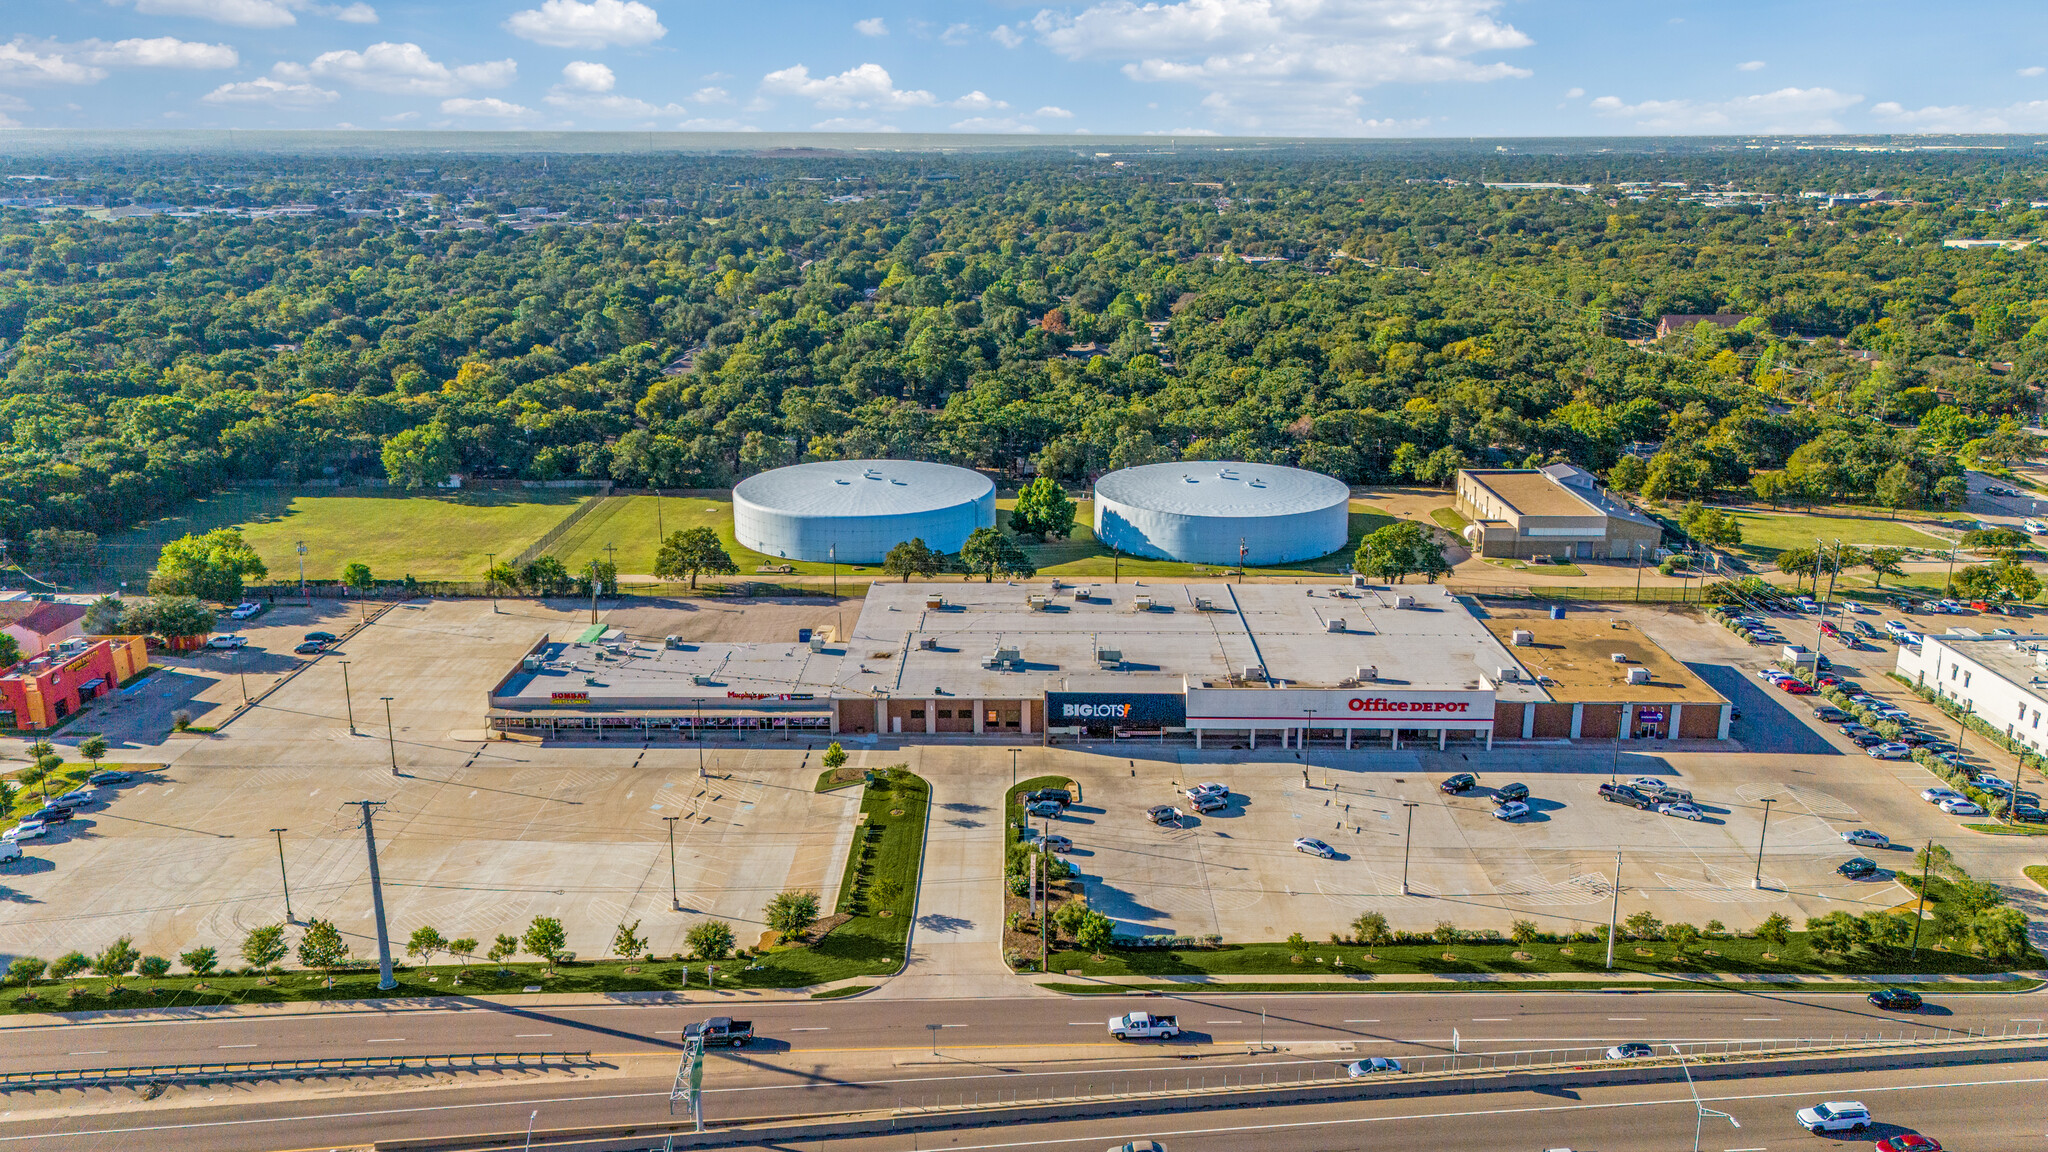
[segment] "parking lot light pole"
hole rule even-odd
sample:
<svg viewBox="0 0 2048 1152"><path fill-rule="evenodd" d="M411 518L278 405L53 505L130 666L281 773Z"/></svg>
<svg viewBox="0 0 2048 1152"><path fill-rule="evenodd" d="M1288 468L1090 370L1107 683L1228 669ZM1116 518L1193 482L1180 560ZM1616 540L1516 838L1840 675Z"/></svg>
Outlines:
<svg viewBox="0 0 2048 1152"><path fill-rule="evenodd" d="M668 826L668 839L671 868L672 911L681 911L677 881L677 877L674 834L676 823L680 817L674 816L662 817Z"/></svg>
<svg viewBox="0 0 2048 1152"><path fill-rule="evenodd" d="M497 614L499 610L495 576L496 568L494 552L487 552L488 565L485 576L488 591L491 597L493 613Z"/></svg>
<svg viewBox="0 0 2048 1152"><path fill-rule="evenodd" d="M399 772L395 757L395 732L391 716L391 704L393 697L386 696L381 698L386 705L387 719L387 742L390 754L391 774L398 777Z"/></svg>
<svg viewBox="0 0 2048 1152"><path fill-rule="evenodd" d="M1927 887L1931 875L1932 853L1934 843L1931 839L1927 844L1923 857L1923 877L1916 908L1914 930L1909 958L1916 958L1921 927L1924 921Z"/></svg>
<svg viewBox="0 0 2048 1152"><path fill-rule="evenodd" d="M1011 748L1013 763L1013 770L1012 791L1014 792L1018 782L1018 756L1021 749Z"/></svg>
<svg viewBox="0 0 2048 1152"><path fill-rule="evenodd" d="M1406 832L1404 839L1404 853L1401 891L1403 895L1409 895L1408 876L1409 870L1410 848L1412 844L1412 832L1413 812L1420 804L1416 802L1404 802L1403 806L1407 809Z"/></svg>
<svg viewBox="0 0 2048 1152"><path fill-rule="evenodd" d="M1771 805L1776 802L1774 798L1766 798L1760 801L1763 807L1762 827L1760 831L1759 846L1755 873L1753 877L1752 888L1759 891L1764 887L1761 883L1761 865L1763 857Z"/></svg>
<svg viewBox="0 0 2048 1152"><path fill-rule="evenodd" d="M299 559L300 577L300 600L307 600L305 568L305 557L308 552L307 545L302 541L298 541L295 547Z"/></svg>
<svg viewBox="0 0 2048 1152"><path fill-rule="evenodd" d="M1612 890L1609 930L1607 936L1605 967L1612 970L1614 962L1614 952L1618 923L1618 907L1622 854L1618 849L1616 853L1615 875Z"/></svg>
<svg viewBox="0 0 2048 1152"><path fill-rule="evenodd" d="M1741 1126L1738 1120L1730 1114L1705 1107L1698 1096L1696 1086L1692 1078L1683 1052L1679 1045L1672 1044L1673 1052L1679 1057L1696 1109L1696 1126L1694 1152L1699 1152L1702 1135L1702 1126L1705 1118L1712 1116L1728 1120L1732 1126L1739 1129Z"/></svg>
<svg viewBox="0 0 2048 1152"><path fill-rule="evenodd" d="M342 660L337 662L343 670L345 702L347 709L350 735L357 735L357 730L353 719L352 702L352 696L350 690L348 668L350 661Z"/></svg>
<svg viewBox="0 0 2048 1152"><path fill-rule="evenodd" d="M296 923L295 918L292 912L289 900L288 878L286 871L284 854L282 849L281 834L287 828L274 828L270 829L276 837L280 866L281 881L283 892L287 923Z"/></svg>

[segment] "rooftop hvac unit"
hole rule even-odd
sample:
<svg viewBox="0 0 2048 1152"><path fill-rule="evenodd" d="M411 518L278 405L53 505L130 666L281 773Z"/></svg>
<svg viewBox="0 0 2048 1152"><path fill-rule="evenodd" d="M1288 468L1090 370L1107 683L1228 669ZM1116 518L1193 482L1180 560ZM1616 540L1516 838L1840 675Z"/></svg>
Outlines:
<svg viewBox="0 0 2048 1152"><path fill-rule="evenodd" d="M1503 682L1514 682L1519 681L1521 673L1520 667L1515 666L1500 666L1497 671L1497 680Z"/></svg>
<svg viewBox="0 0 2048 1152"><path fill-rule="evenodd" d="M935 651L938 647L938 640L934 637L925 637L918 640L918 649L926 651Z"/></svg>
<svg viewBox="0 0 2048 1152"><path fill-rule="evenodd" d="M1112 649L1097 649L1096 656L1099 665L1106 668L1121 668L1123 661L1121 650Z"/></svg>
<svg viewBox="0 0 2048 1152"><path fill-rule="evenodd" d="M1073 594L1073 598L1077 601L1087 601L1091 599L1092 594L1090 589L1085 587L1075 587Z"/></svg>
<svg viewBox="0 0 2048 1152"><path fill-rule="evenodd" d="M1394 599L1394 607L1398 609L1411 609L1415 607L1415 598L1411 595L1397 595Z"/></svg>
<svg viewBox="0 0 2048 1152"><path fill-rule="evenodd" d="M683 645L681 637L676 635L669 635L665 637L664 644L667 649L680 649Z"/></svg>
<svg viewBox="0 0 2048 1152"><path fill-rule="evenodd" d="M1326 632L1333 633L1342 633L1346 631L1346 622L1342 619L1330 619L1325 621Z"/></svg>
<svg viewBox="0 0 2048 1152"><path fill-rule="evenodd" d="M1610 656L1611 661L1618 664L1625 664L1629 663L1629 656L1625 653L1612 653Z"/></svg>
<svg viewBox="0 0 2048 1152"><path fill-rule="evenodd" d="M1197 597L1193 603L1197 611L1211 611L1213 608L1213 603L1211 599L1206 597Z"/></svg>
<svg viewBox="0 0 2048 1152"><path fill-rule="evenodd" d="M1252 664L1243 665L1242 679L1249 681L1262 681L1266 679L1266 673L1262 665Z"/></svg>
<svg viewBox="0 0 2048 1152"><path fill-rule="evenodd" d="M1351 577L1351 586L1354 588L1361 588L1365 587L1365 577L1360 574L1353 574Z"/></svg>
<svg viewBox="0 0 2048 1152"><path fill-rule="evenodd" d="M942 595L933 594L926 597L925 606L927 610L943 610L946 606L946 602Z"/></svg>
<svg viewBox="0 0 2048 1152"><path fill-rule="evenodd" d="M1515 646L1531 646L1534 642L1534 631L1522 629L1511 631L1511 643Z"/></svg>
<svg viewBox="0 0 2048 1152"><path fill-rule="evenodd" d="M994 649L983 665L984 668L995 669L1014 669L1021 664L1021 654L1019 649L999 647Z"/></svg>
<svg viewBox="0 0 2048 1152"><path fill-rule="evenodd" d="M825 635L814 630L808 643L809 649L813 652L823 652L827 642Z"/></svg>
<svg viewBox="0 0 2048 1152"><path fill-rule="evenodd" d="M1030 611L1044 612L1048 605L1048 599L1045 595L1033 594L1027 597L1027 606Z"/></svg>
<svg viewBox="0 0 2048 1152"><path fill-rule="evenodd" d="M1650 670L1643 667L1631 667L1626 674L1626 682L1633 685L1650 683L1651 675Z"/></svg>
<svg viewBox="0 0 2048 1152"><path fill-rule="evenodd" d="M544 665L544 657L537 655L527 655L522 662L523 669L527 671L539 671Z"/></svg>
<svg viewBox="0 0 2048 1152"><path fill-rule="evenodd" d="M701 674L696 674L692 676L692 684L698 686L707 686L714 683L712 676Z"/></svg>
<svg viewBox="0 0 2048 1152"><path fill-rule="evenodd" d="M1377 680L1377 666L1359 666L1356 670L1356 679L1361 682L1371 682Z"/></svg>
<svg viewBox="0 0 2048 1152"><path fill-rule="evenodd" d="M1133 610L1139 612L1150 612L1154 607L1154 599L1148 595L1141 595L1134 598L1133 603Z"/></svg>

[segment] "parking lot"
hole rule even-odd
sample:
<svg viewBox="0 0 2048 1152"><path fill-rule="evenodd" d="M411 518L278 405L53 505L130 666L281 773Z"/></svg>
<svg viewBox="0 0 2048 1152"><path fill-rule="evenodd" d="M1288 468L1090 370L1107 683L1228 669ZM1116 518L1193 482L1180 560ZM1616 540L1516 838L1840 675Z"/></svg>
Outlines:
<svg viewBox="0 0 2048 1152"><path fill-rule="evenodd" d="M123 934L145 952L167 954L208 943L230 958L247 929L284 918L275 827L281 829L295 915L332 918L361 956L375 954L359 800L374 800L385 896L394 934L431 923L449 937L516 933L539 913L562 918L573 950L590 957L605 952L617 922L638 919L656 951L679 951L686 928L710 914L732 922L743 945L756 941L763 903L782 887L813 887L832 906L857 805L857 789L815 795L818 750L788 741L713 744L704 753L708 778L699 779L697 748L627 744L563 747L481 740L485 690L541 632L570 625L578 614L510 600L494 615L488 602L457 601L398 608L292 678L217 736L182 737L130 751L129 760L168 760L168 768L116 791L0 871L0 954L94 951ZM265 661L281 642L285 654L309 625L279 610L242 628ZM676 877L685 914L671 913L666 816L676 816ZM340 661L347 659L356 731L351 735ZM207 691L240 694L232 676Z"/></svg>

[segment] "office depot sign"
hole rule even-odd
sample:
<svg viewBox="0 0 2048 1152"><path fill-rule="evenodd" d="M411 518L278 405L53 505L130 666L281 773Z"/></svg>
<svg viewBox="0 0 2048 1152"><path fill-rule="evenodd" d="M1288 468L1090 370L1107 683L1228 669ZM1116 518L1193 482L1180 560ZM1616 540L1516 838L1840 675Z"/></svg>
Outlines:
<svg viewBox="0 0 2048 1152"><path fill-rule="evenodd" d="M1191 727L1232 728L1297 728L1307 724L1317 728L1422 728L1486 729L1493 725L1494 695L1491 691L1434 692L1369 689L1320 689L1188 688L1188 720Z"/></svg>

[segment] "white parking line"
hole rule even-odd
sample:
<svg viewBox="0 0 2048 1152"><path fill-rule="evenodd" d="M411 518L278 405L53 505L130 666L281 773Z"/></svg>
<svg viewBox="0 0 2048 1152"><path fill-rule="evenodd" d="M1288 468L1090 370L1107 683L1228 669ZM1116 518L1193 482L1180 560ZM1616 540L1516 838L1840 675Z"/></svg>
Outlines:
<svg viewBox="0 0 2048 1152"><path fill-rule="evenodd" d="M812 1032L829 1030L829 1028L822 1026L816 1026L814 1027L797 1027L790 1029L790 1031L799 1032Z"/></svg>
<svg viewBox="0 0 2048 1152"><path fill-rule="evenodd" d="M364 1043L378 1043L403 1042L406 1038L401 1037L399 1038L382 1038L365 1040Z"/></svg>
<svg viewBox="0 0 2048 1152"><path fill-rule="evenodd" d="M1092 1021L1080 1021L1068 1022L1068 1026L1094 1026L1102 1022Z"/></svg>
<svg viewBox="0 0 2048 1152"><path fill-rule="evenodd" d="M945 1024L938 1026L942 1028L964 1028L969 1027L969 1025L961 1024Z"/></svg>
<svg viewBox="0 0 2048 1152"><path fill-rule="evenodd" d="M1634 1017L1610 1017L1606 1018L1611 1022L1645 1022L1646 1018Z"/></svg>
<svg viewBox="0 0 2048 1152"><path fill-rule="evenodd" d="M253 1043L248 1043L244 1044L228 1044L218 1045L217 1048L222 1049L252 1048L258 1046Z"/></svg>
<svg viewBox="0 0 2048 1152"><path fill-rule="evenodd" d="M1243 1020L1211 1020L1204 1023L1211 1025L1229 1025L1242 1024Z"/></svg>
<svg viewBox="0 0 2048 1152"><path fill-rule="evenodd" d="M515 1038L536 1038L551 1037L553 1033L540 1033L536 1034L515 1034Z"/></svg>
<svg viewBox="0 0 2048 1152"><path fill-rule="evenodd" d="M101 1054L107 1054L108 1050L85 1050L68 1053L70 1055Z"/></svg>
<svg viewBox="0 0 2048 1152"><path fill-rule="evenodd" d="M1377 1023L1381 1021L1377 1018L1370 1019L1347 1019L1341 1022L1350 1023Z"/></svg>
<svg viewBox="0 0 2048 1152"><path fill-rule="evenodd" d="M1742 1018L1744 1022L1777 1022L1782 1020L1782 1018L1771 1017L1769 1018L1758 1017L1756 1018Z"/></svg>
<svg viewBox="0 0 2048 1152"><path fill-rule="evenodd" d="M1501 1017L1497 1018L1471 1018L1472 1022L1505 1022L1513 1019L1506 1017Z"/></svg>

